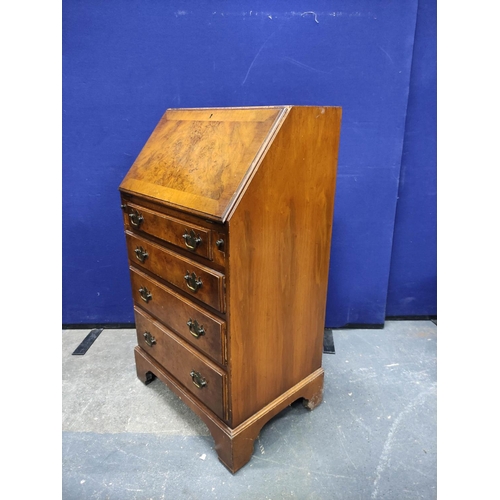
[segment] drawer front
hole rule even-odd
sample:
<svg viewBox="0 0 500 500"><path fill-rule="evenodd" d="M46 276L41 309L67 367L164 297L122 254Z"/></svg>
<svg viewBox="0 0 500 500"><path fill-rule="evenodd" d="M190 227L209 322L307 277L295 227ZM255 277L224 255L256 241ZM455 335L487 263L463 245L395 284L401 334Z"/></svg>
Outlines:
<svg viewBox="0 0 500 500"><path fill-rule="evenodd" d="M140 231L156 237L160 239L201 256L212 259L211 231L209 229L189 223L176 218L130 203L126 203L124 210L124 218L125 228L132 231Z"/></svg>
<svg viewBox="0 0 500 500"><path fill-rule="evenodd" d="M197 354L195 350L183 343L172 333L152 318L146 315L136 307L135 314L138 343L141 348L160 363L163 367L196 397L222 419L227 420L225 397L226 373Z"/></svg>
<svg viewBox="0 0 500 500"><path fill-rule="evenodd" d="M144 309L157 318L175 333L182 337L199 350L218 363L225 364L225 342L226 322L208 313L166 287L151 279L136 269L131 268L131 281L134 301Z"/></svg>
<svg viewBox="0 0 500 500"><path fill-rule="evenodd" d="M129 259L131 263L146 269L217 310L225 312L224 284L224 275L181 256L162 247L148 240L139 237L127 231L126 236Z"/></svg>

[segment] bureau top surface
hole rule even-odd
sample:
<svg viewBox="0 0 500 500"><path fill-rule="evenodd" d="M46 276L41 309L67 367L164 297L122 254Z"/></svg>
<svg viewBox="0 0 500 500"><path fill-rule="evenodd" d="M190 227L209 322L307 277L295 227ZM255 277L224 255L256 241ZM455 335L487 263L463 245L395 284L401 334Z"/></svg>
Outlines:
<svg viewBox="0 0 500 500"><path fill-rule="evenodd" d="M239 196L288 109L287 105L276 107L234 108L171 109L166 111L119 187L122 192L137 194L164 204L223 221Z"/></svg>

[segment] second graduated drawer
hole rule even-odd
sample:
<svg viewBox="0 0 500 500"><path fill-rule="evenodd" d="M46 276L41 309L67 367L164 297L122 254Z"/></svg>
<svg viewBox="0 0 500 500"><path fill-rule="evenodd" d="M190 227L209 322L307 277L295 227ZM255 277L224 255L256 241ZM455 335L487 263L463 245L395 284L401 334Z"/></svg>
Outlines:
<svg viewBox="0 0 500 500"><path fill-rule="evenodd" d="M223 274L177 254L147 239L141 238L126 230L127 247L130 262L144 268L210 306L219 311L225 312L224 279Z"/></svg>
<svg viewBox="0 0 500 500"><path fill-rule="evenodd" d="M144 309L157 318L170 329L182 337L199 350L220 364L226 364L226 324L224 320L220 319L195 305L170 289L153 280L138 270L130 267L133 300Z"/></svg>

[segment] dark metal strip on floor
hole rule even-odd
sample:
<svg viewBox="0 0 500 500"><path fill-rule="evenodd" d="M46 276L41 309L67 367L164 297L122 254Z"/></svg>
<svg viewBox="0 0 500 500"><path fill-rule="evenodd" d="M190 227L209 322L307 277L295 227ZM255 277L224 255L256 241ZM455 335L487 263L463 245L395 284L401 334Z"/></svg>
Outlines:
<svg viewBox="0 0 500 500"><path fill-rule="evenodd" d="M388 321L424 321L428 320L429 321L437 320L437 315L397 315L395 316L386 316L385 320Z"/></svg>
<svg viewBox="0 0 500 500"><path fill-rule="evenodd" d="M335 354L335 350L333 336L333 331L330 329L325 329L324 333L323 350L324 353L333 354Z"/></svg>
<svg viewBox="0 0 500 500"><path fill-rule="evenodd" d="M135 323L85 323L81 324L73 323L62 323L62 330L74 330L83 329L81 330L101 328L108 329L135 329Z"/></svg>
<svg viewBox="0 0 500 500"><path fill-rule="evenodd" d="M93 329L85 338L72 354L73 355L84 355L98 337L103 330L102 327L98 329Z"/></svg>
<svg viewBox="0 0 500 500"><path fill-rule="evenodd" d="M324 328L334 330L357 329L383 329L385 325L383 324L385 323L378 324L374 324L354 323L348 323L340 327L331 327L327 326Z"/></svg>

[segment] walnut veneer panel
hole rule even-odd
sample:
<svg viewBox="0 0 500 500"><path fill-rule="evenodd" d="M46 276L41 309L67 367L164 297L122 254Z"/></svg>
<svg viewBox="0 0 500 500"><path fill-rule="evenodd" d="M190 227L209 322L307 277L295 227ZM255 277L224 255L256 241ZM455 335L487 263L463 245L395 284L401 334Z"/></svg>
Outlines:
<svg viewBox="0 0 500 500"><path fill-rule="evenodd" d="M284 108L280 107L239 109L223 108L192 110L167 110L152 134L120 186L121 191L144 195L164 204L176 206L217 219L224 219L258 158L262 148L267 142L270 132Z"/></svg>
<svg viewBox="0 0 500 500"><path fill-rule="evenodd" d="M218 415L221 419L225 419L225 373L207 359L203 358L160 323L147 315L136 307L135 311L138 345L163 366L192 393ZM191 372L196 372L200 377L199 381L203 382L204 386L195 386L192 382ZM149 335L148 342L145 337Z"/></svg>
<svg viewBox="0 0 500 500"><path fill-rule="evenodd" d="M140 237L127 230L126 237L129 258L130 262L152 273L188 294L193 298L201 301L210 306L223 312L225 307L224 286L224 275L210 268L188 259L145 238ZM190 289L186 279L187 275L195 276L200 288Z"/></svg>
<svg viewBox="0 0 500 500"><path fill-rule="evenodd" d="M171 330L189 342L202 353L213 359L220 364L224 364L226 360L226 339L225 335L226 329L225 321L202 309L169 288L157 282L131 266L130 270L131 276L132 292L135 303L155 317ZM149 298L147 302L143 300L139 291L145 287L149 292Z"/></svg>

